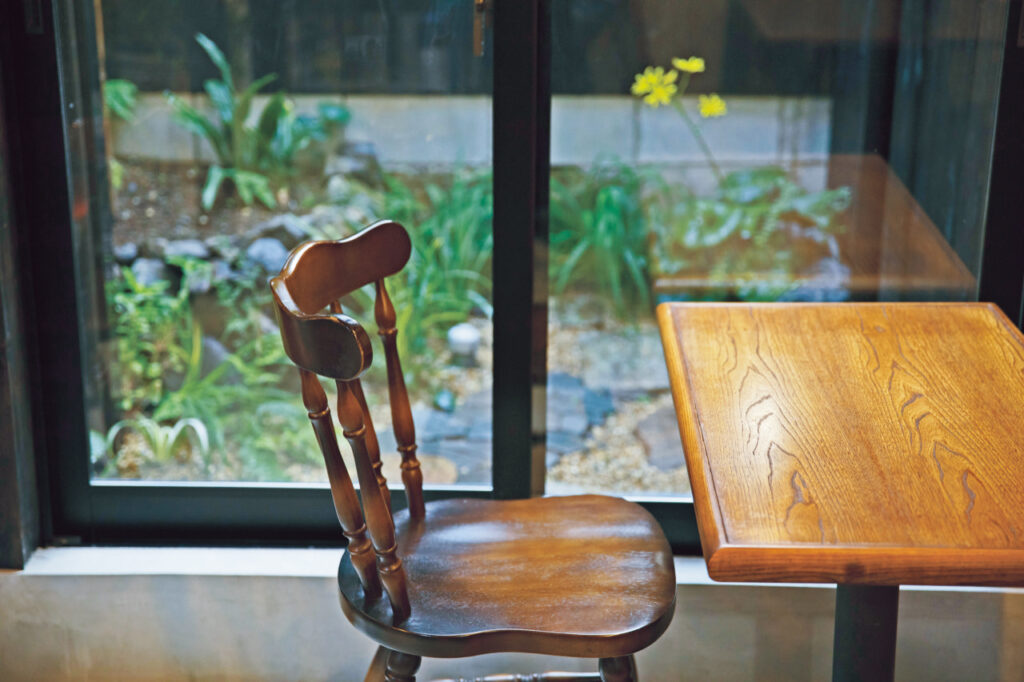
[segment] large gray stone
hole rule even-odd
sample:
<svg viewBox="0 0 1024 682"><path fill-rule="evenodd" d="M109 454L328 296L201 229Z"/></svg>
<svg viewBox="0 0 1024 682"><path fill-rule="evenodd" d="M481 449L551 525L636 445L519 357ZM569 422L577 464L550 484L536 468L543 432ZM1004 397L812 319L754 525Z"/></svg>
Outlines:
<svg viewBox="0 0 1024 682"><path fill-rule="evenodd" d="M470 431L470 424L461 418L457 413L450 414L440 410L417 406L412 412L418 438L423 441L438 440L450 438L466 437Z"/></svg>
<svg viewBox="0 0 1024 682"><path fill-rule="evenodd" d="M139 256L139 250L137 245L131 241L126 243L113 247L113 255L116 262L121 265L129 265Z"/></svg>
<svg viewBox="0 0 1024 682"><path fill-rule="evenodd" d="M587 363L583 375L584 384L595 391L606 390L616 399L635 397L639 395L664 392L669 386L667 369L659 335L655 330L650 331L614 333L599 331L586 332L578 337L577 342L580 348L584 350Z"/></svg>
<svg viewBox="0 0 1024 682"><path fill-rule="evenodd" d="M131 271L136 280L143 286L151 286L161 281L168 282L173 282L176 278L176 274L173 269L165 264L162 260L151 258L138 258L131 264Z"/></svg>
<svg viewBox="0 0 1024 682"><path fill-rule="evenodd" d="M565 373L555 372L548 375L547 390L547 406L546 419L548 432L562 432L576 436L582 436L592 424L587 412L586 401L587 390L580 379Z"/></svg>
<svg viewBox="0 0 1024 682"><path fill-rule="evenodd" d="M609 390L605 389L597 391L586 388L583 397L584 407L588 420L591 426L598 426L604 423L608 416L615 411L614 401Z"/></svg>
<svg viewBox="0 0 1024 682"><path fill-rule="evenodd" d="M684 453L682 448L677 418L673 406L665 406L638 422L635 433L646 451L649 464L663 471L673 471L685 465Z"/></svg>
<svg viewBox="0 0 1024 682"><path fill-rule="evenodd" d="M226 361L231 354L225 346L216 339L209 336L203 336L201 345L202 349L201 376L206 376ZM241 380L241 374L233 367L226 367L218 383L231 384L238 384Z"/></svg>
<svg viewBox="0 0 1024 682"><path fill-rule="evenodd" d="M289 256L289 251L280 241L270 238L261 238L254 241L246 250L245 255L251 261L257 264L268 274L277 274L281 269Z"/></svg>
<svg viewBox="0 0 1024 682"><path fill-rule="evenodd" d="M165 244L163 250L163 257L168 260L177 257L183 257L204 260L210 258L210 250L204 242L198 239L185 239L181 240L170 241Z"/></svg>
<svg viewBox="0 0 1024 682"><path fill-rule="evenodd" d="M447 458L455 464L458 474L457 483L486 485L491 483L492 458L492 440L468 440L459 438L457 439L446 439L424 443L419 450L426 454L435 454Z"/></svg>
<svg viewBox="0 0 1024 682"><path fill-rule="evenodd" d="M281 243L289 251L304 242L310 239L310 227L306 220L293 214L289 213L275 216L266 221L258 224L246 233L246 241L253 242L266 238L274 239Z"/></svg>
<svg viewBox="0 0 1024 682"><path fill-rule="evenodd" d="M218 256L228 262L234 261L242 251L234 238L227 235L215 235L205 239L205 244L210 251L214 256Z"/></svg>

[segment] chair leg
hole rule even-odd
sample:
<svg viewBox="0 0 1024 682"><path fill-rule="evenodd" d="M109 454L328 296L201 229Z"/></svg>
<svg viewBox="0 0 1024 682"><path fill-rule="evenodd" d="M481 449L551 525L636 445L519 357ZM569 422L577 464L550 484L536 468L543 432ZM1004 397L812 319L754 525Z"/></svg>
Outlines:
<svg viewBox="0 0 1024 682"><path fill-rule="evenodd" d="M599 669L602 682L638 682L636 666L634 656L629 656L610 658L601 658L599 661Z"/></svg>
<svg viewBox="0 0 1024 682"><path fill-rule="evenodd" d="M415 682L415 674L419 669L421 662L421 657L401 652L390 650L388 654L385 676L384 678L385 682Z"/></svg>

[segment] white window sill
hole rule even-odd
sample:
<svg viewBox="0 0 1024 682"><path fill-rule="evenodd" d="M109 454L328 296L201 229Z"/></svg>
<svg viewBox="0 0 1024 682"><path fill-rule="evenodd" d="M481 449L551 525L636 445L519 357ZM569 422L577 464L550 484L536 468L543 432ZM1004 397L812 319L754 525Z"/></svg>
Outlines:
<svg viewBox="0 0 1024 682"><path fill-rule="evenodd" d="M21 574L39 576L242 576L269 577L334 578L342 550L337 548L230 548L222 547L202 548L180 547L52 547L35 550ZM736 587L747 586L834 589L833 584L783 583L717 583L709 577L702 557L674 557L677 585L718 585ZM1024 593L1024 588L963 587L959 586L902 586L903 590Z"/></svg>

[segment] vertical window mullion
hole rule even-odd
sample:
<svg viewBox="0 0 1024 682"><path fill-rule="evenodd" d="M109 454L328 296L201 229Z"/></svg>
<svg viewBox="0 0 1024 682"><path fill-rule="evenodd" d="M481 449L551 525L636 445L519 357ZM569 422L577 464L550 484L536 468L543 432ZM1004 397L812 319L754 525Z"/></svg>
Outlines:
<svg viewBox="0 0 1024 682"><path fill-rule="evenodd" d="M496 498L526 497L537 491L543 480L544 388L546 381L546 267L539 266L535 251L546 249L550 105L548 23L547 1L494 0L494 82L493 115L494 214L494 329L493 484Z"/></svg>

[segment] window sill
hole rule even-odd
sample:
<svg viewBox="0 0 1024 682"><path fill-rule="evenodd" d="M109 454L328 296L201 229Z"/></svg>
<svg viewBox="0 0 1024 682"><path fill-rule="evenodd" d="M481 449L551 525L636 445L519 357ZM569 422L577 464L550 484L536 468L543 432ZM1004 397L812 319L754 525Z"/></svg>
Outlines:
<svg viewBox="0 0 1024 682"><path fill-rule="evenodd" d="M341 552L339 548L232 548L220 547L202 548L180 547L51 547L38 549L33 553L21 574L39 576L238 576L262 577L334 578ZM815 583L717 583L708 576L702 557L676 556L674 560L677 585L760 586L802 588L834 589L834 585ZM1024 593L1024 588L1004 588L949 586L902 586L903 590Z"/></svg>

